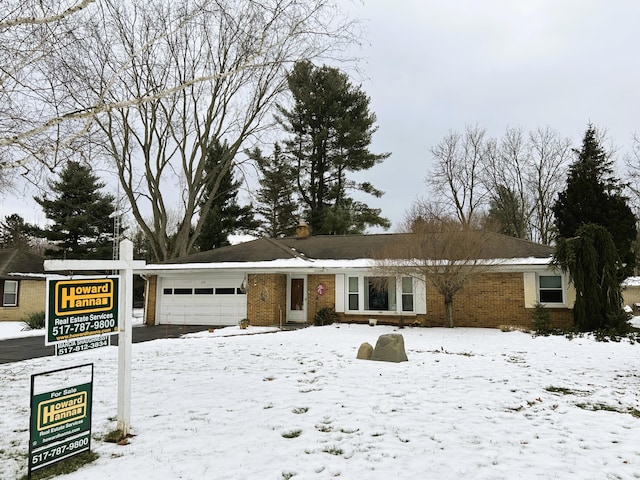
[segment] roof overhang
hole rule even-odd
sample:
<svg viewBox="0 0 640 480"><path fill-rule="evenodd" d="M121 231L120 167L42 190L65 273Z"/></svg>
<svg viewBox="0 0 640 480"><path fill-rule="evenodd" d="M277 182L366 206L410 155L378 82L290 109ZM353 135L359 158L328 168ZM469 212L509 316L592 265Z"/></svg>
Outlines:
<svg viewBox="0 0 640 480"><path fill-rule="evenodd" d="M378 264L374 259L353 259L345 260L333 259L317 260L298 258L292 258L269 261L255 262L229 262L207 263L171 264L152 264L146 265L145 269L135 272L151 275L163 275L175 273L208 272L276 273L320 273L374 269ZM544 258L529 257L531 258L501 259L491 259L478 261L474 265L486 267L489 271L500 272L517 272L532 271L549 268L552 257ZM432 262L435 267L438 262Z"/></svg>

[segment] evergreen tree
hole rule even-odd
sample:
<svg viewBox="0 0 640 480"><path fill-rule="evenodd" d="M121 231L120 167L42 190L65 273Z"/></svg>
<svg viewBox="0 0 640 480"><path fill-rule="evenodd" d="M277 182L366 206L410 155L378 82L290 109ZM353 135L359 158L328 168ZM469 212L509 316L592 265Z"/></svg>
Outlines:
<svg viewBox="0 0 640 480"><path fill-rule="evenodd" d="M272 156L265 157L257 147L250 156L256 162L260 175L260 187L257 192L257 199L256 212L264 218L264 222L258 230L261 234L271 238L294 235L298 219L298 207L295 201L294 193L295 175L290 162L285 157L279 144L275 143Z"/></svg>
<svg viewBox="0 0 640 480"><path fill-rule="evenodd" d="M622 310L622 297L620 283L617 277L617 267L619 259L611 234L602 226L593 224L587 224L580 227L572 238L559 238L554 261L562 270L569 273L578 294L573 310L576 327L583 331L591 331L601 329L614 329L622 332L626 329L626 324Z"/></svg>
<svg viewBox="0 0 640 480"><path fill-rule="evenodd" d="M513 190L507 186L503 185L497 185L490 201L490 207L488 217L490 224L495 225L496 231L503 234L518 238L525 238L527 234L527 224L524 205Z"/></svg>
<svg viewBox="0 0 640 480"><path fill-rule="evenodd" d="M340 234L362 231L368 226L381 226L388 229L390 222L380 215L380 210L371 208L360 202L354 202L349 195L350 191L358 190L380 198L382 192L368 183L359 183L347 177L350 173L368 170L388 157L390 154L372 154L369 148L374 131L375 115L369 111L370 100L360 88L352 85L346 75L335 68L325 66L318 68L307 60L296 63L288 78L288 85L295 103L290 110L280 106L280 122L292 136L286 143L287 152L292 156L297 179L298 193L304 205L306 219L315 234Z"/></svg>
<svg viewBox="0 0 640 480"><path fill-rule="evenodd" d="M202 251L229 245L228 238L230 234L239 233L253 233L259 225L254 216L252 205L240 206L236 200L241 182L234 179L233 169L229 169L219 177L219 183L216 194L212 201L212 205L203 224L195 245ZM223 160L230 150L227 145L214 140L209 148L205 168L205 174L222 168ZM208 192L203 196L202 203L206 202L210 198Z"/></svg>
<svg viewBox="0 0 640 480"><path fill-rule="evenodd" d="M574 151L577 155L577 160L570 167L565 190L560 193L553 209L556 221L557 237L567 239L574 237L582 226L590 223L602 226L611 234L620 262L617 267L620 280L632 273L636 262L632 244L636 237L636 218L622 193L623 186L613 173L612 162L609 155L601 147L595 127L589 125L584 135L582 148Z"/></svg>
<svg viewBox="0 0 640 480"><path fill-rule="evenodd" d="M30 241L34 231L34 227L26 223L20 215L16 214L12 214L4 217L4 219L0 224L0 248L16 248L26 250L30 250Z"/></svg>
<svg viewBox="0 0 640 480"><path fill-rule="evenodd" d="M36 202L41 205L46 216L53 223L38 232L38 236L45 238L56 245L56 249L46 250L45 254L54 258L83 259L110 259L113 251L113 214L115 210L113 195L99 192L105 186L92 172L91 168L78 162L70 161L61 172L59 180L47 182L53 197L35 197Z"/></svg>

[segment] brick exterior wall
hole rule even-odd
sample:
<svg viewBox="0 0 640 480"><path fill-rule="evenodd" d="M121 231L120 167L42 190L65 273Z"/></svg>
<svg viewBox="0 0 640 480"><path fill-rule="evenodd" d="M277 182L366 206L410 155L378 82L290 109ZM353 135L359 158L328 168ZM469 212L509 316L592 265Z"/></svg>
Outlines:
<svg viewBox="0 0 640 480"><path fill-rule="evenodd" d="M479 276L454 298L453 307L454 325L460 327L473 327L496 328L508 326L531 328L531 317L533 309L524 307L524 278L522 273L513 273L489 273ZM267 326L278 325L287 321L287 274L250 274L248 278L247 295L247 317L253 326ZM403 325L407 326L417 324L429 327L446 327L443 298L429 282L427 288L427 315L384 316L370 314L350 315L342 313L338 314L341 322L350 323L368 323L368 318L376 318L379 324ZM307 276L307 323L314 323L316 312L325 307L335 308L335 274L320 274ZM156 317L157 276L149 276L145 312L146 324L155 325ZM573 327L573 314L571 309L550 309L553 327L567 329ZM318 294L318 287L321 283L327 289L324 295Z"/></svg>
<svg viewBox="0 0 640 480"><path fill-rule="evenodd" d="M524 280L523 273L489 273L478 276L466 287L455 296L453 303L453 318L455 326L468 327L482 327L497 328L503 326L516 326L530 329L533 309L525 308L524 297ZM427 314L423 324L427 326L447 326L445 322L444 302L441 296L429 282L427 288ZM553 325L558 328L570 328L573 324L573 315L570 309L550 309Z"/></svg>
<svg viewBox="0 0 640 480"><path fill-rule="evenodd" d="M247 316L251 325L258 326L271 326L280 324L281 318L283 323L286 322L286 306L287 276L284 274L248 274L247 299Z"/></svg>
<svg viewBox="0 0 640 480"><path fill-rule="evenodd" d="M308 290L307 295L307 323L314 323L316 314L320 310L327 307L331 308L335 308L335 275L331 274L324 274L322 275L309 275L307 279L307 286ZM325 293L322 295L318 293L318 288L321 284L325 287Z"/></svg>
<svg viewBox="0 0 640 480"><path fill-rule="evenodd" d="M453 302L453 318L455 326L460 327L498 328L508 326L530 329L533 309L525 308L524 295L524 280L523 273L489 273L479 276L469 285L457 294ZM446 327L444 300L432 284L427 283L427 315L399 316L359 315L340 314L341 322L368 323L368 318L376 318L379 324L396 325L418 325L430 327ZM573 314L571 309L549 309L553 327L567 329L573 327Z"/></svg>
<svg viewBox="0 0 640 480"><path fill-rule="evenodd" d="M14 307L4 307L0 305L0 321L22 321L27 314L44 311L46 307L46 282L43 280L23 280L19 280L18 291L18 306Z"/></svg>
<svg viewBox="0 0 640 480"><path fill-rule="evenodd" d="M157 275L147 276L145 288L144 319L145 325L156 325L157 294L157 287L158 279Z"/></svg>

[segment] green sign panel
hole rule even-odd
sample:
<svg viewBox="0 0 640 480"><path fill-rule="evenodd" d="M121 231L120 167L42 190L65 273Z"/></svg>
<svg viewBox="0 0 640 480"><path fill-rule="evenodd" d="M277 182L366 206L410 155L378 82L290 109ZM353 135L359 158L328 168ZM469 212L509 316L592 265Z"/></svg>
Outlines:
<svg viewBox="0 0 640 480"><path fill-rule="evenodd" d="M93 364L58 370L32 376L31 389L31 407L29 457L29 477L31 471L48 466L59 461L90 449L92 394L93 372ZM66 386L34 395L34 385L37 377L50 376L65 371L83 369L90 367L91 376L88 383Z"/></svg>
<svg viewBox="0 0 640 480"><path fill-rule="evenodd" d="M97 335L110 335L118 332L118 298L119 276L114 276L100 278L90 277L79 277L60 279L47 278L46 336L44 344L49 345Z"/></svg>

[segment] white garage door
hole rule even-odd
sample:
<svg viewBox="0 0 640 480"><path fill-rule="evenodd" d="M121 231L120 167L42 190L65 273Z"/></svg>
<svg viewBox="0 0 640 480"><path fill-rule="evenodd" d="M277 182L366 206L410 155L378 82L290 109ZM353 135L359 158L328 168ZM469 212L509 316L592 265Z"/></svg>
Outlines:
<svg viewBox="0 0 640 480"><path fill-rule="evenodd" d="M218 274L214 276L184 277L167 277L161 278L159 289L160 300L159 305L159 324L184 324L222 326L235 325L241 319L246 317L247 307L247 301L246 294L241 287L245 275L222 275Z"/></svg>

